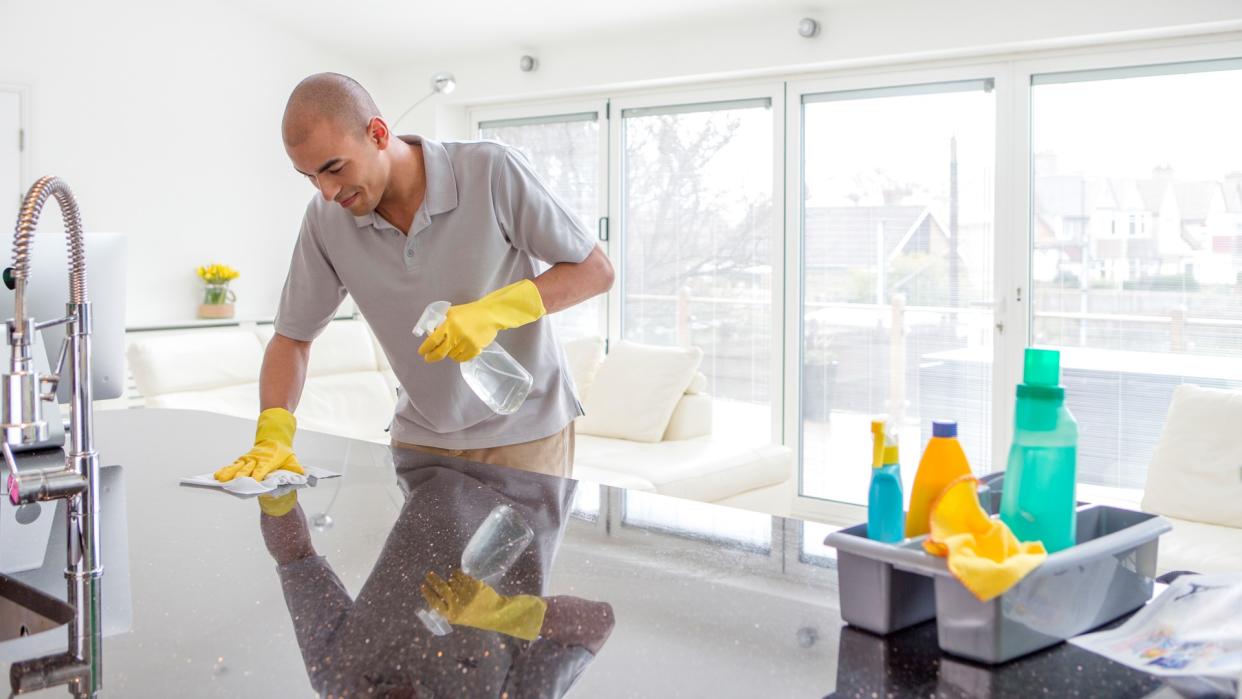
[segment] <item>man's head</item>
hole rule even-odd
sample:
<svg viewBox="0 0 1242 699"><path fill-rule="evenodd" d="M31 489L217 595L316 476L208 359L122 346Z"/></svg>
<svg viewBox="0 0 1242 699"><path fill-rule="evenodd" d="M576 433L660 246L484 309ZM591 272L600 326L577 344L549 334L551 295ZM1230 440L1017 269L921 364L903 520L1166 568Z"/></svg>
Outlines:
<svg viewBox="0 0 1242 699"><path fill-rule="evenodd" d="M361 85L349 77L334 73L319 73L302 80L290 95L283 118L282 131L285 148L295 168L315 185L325 199L343 205L357 217L375 210L384 192L391 167L387 151L390 134L372 98Z"/></svg>

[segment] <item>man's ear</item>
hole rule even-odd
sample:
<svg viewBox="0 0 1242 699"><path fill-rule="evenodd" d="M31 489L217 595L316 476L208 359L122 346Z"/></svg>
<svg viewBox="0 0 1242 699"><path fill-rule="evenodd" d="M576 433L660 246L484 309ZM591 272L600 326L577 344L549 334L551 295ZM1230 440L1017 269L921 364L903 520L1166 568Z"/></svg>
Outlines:
<svg viewBox="0 0 1242 699"><path fill-rule="evenodd" d="M368 123L367 128L367 140L375 145L380 150L384 150L387 148L390 136L389 128L382 118L377 116L372 118Z"/></svg>

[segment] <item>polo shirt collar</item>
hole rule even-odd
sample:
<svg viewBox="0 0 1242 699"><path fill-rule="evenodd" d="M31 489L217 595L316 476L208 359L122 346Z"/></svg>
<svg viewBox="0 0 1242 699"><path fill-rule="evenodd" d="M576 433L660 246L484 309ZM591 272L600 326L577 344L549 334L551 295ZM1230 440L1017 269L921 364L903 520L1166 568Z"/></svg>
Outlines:
<svg viewBox="0 0 1242 699"><path fill-rule="evenodd" d="M426 211L426 216L433 216L451 211L458 206L458 191L451 159L442 143L417 135L399 136L402 141L411 144L421 144L422 148L426 182L426 190L423 204L415 218L416 223ZM359 228L373 226L378 229L395 228L374 211L366 215L354 217L356 224Z"/></svg>

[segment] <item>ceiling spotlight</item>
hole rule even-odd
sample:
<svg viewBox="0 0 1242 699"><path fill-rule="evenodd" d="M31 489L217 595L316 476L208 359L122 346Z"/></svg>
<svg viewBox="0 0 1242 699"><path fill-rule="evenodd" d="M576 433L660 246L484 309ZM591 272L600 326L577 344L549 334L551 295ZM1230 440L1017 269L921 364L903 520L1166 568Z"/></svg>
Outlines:
<svg viewBox="0 0 1242 699"><path fill-rule="evenodd" d="M538 60L534 57L530 55L521 56L519 65L522 72L534 72L538 67Z"/></svg>
<svg viewBox="0 0 1242 699"><path fill-rule="evenodd" d="M454 76L450 73L445 72L434 75L431 80L431 87L434 93L450 94L455 90L456 84Z"/></svg>
<svg viewBox="0 0 1242 699"><path fill-rule="evenodd" d="M818 35L820 28L819 22L809 17L800 19L797 25L797 31L799 35L805 38L812 38Z"/></svg>

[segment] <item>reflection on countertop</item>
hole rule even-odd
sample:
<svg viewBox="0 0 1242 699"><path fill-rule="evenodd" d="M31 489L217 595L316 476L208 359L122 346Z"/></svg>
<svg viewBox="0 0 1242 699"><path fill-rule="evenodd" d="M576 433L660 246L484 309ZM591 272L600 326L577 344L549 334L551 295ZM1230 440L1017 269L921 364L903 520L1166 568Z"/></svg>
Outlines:
<svg viewBox="0 0 1242 699"><path fill-rule="evenodd" d="M304 431L294 441L302 463L344 473L298 492L298 506L282 518L261 514L256 503L214 490L178 487L178 479L229 462L253 434L253 421L190 411L142 409L99 413L97 427L102 462L124 464L133 609L132 631L104 637L104 691L113 696L254 697L323 695L531 697L780 696L1005 696L1078 691L1084 695L1141 696L1162 685L1153 678L1066 645L993 669L944 657L936 647L934 625L923 625L884 640L843 626L837 606L835 562L824 554L822 525L457 460ZM498 597L542 600L547 605L534 641L499 623L460 616L447 636L434 636L418 618L429 603L420 590L429 571L448 579L481 522L502 505L519 514L533 536L503 574L486 579Z"/></svg>
<svg viewBox="0 0 1242 699"><path fill-rule="evenodd" d="M320 695L561 697L605 643L614 623L609 604L570 596L546 596L547 609L538 638L528 642L496 630L455 624L448 635L435 635L418 620L417 612L428 606L419 589L428 572L443 574L460 567L466 543L494 509L507 506L534 531L533 540L493 586L499 594L545 597L550 567L562 537L576 482L548 476L466 462L446 464L443 458L394 448L395 473L405 501L370 573L358 594L352 597L335 573L328 558L316 554L307 521L299 506L284 516L261 516L261 529L268 549L276 560L282 589L311 685Z"/></svg>

